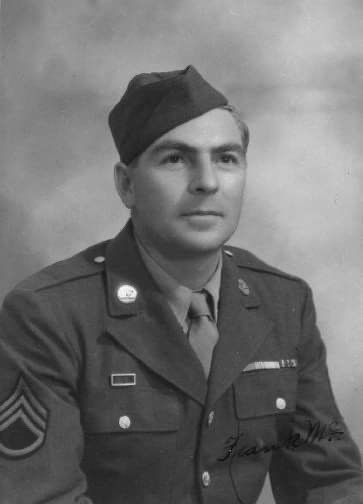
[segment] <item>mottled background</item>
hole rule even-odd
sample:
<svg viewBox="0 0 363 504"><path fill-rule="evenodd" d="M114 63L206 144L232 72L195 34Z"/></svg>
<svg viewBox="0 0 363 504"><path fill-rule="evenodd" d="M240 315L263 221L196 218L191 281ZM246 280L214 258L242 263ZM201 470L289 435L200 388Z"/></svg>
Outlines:
<svg viewBox="0 0 363 504"><path fill-rule="evenodd" d="M1 109L1 182L0 186L1 270L0 297L24 276L87 245L115 234L128 217L113 191L112 169L117 157L107 127L107 112L119 97L131 76L138 72L182 68L191 62L242 109L253 134L249 155L249 179L242 222L231 243L246 247L281 268L305 277L314 289L320 325L327 343L331 375L339 404L359 444L363 449L363 357L362 202L363 176L361 159L363 154L363 3L359 0L178 0L99 0L3 0L1 15L2 28ZM270 502L267 489L261 499L264 504Z"/></svg>

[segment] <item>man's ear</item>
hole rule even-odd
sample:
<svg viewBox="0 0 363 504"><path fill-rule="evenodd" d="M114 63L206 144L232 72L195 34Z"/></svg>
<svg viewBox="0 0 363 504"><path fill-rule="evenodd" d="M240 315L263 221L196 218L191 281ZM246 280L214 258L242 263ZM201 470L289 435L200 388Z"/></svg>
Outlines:
<svg viewBox="0 0 363 504"><path fill-rule="evenodd" d="M131 209L134 204L134 195L133 186L130 174L131 167L127 165L120 161L115 164L114 171L114 180L117 191L122 201L127 208Z"/></svg>

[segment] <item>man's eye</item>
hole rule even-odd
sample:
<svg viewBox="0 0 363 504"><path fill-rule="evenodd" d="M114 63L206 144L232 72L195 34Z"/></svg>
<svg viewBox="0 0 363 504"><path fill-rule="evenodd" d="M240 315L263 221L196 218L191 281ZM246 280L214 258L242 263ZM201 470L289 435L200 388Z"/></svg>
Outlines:
<svg viewBox="0 0 363 504"><path fill-rule="evenodd" d="M232 154L221 154L220 156L220 160L222 163L229 164L237 164L238 162L238 157Z"/></svg>
<svg viewBox="0 0 363 504"><path fill-rule="evenodd" d="M174 153L175 154L170 154L163 157L161 161L163 165L164 164L176 164L182 162L183 160L182 156L180 154Z"/></svg>

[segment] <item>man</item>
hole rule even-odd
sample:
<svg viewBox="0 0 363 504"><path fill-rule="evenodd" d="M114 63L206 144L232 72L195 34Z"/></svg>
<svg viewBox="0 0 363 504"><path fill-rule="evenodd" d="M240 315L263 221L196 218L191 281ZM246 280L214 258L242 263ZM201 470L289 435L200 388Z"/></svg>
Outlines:
<svg viewBox="0 0 363 504"><path fill-rule="evenodd" d="M238 225L245 179L248 130L226 99L191 66L182 71L136 75L110 115L110 127L121 158L114 171L117 189L132 218L115 239L94 246L29 278L6 297L1 315L0 454L2 504L121 504L256 503L268 472L277 504L353 504L363 503L363 483L360 458L332 396L323 345L317 329L310 290L304 282L267 265L248 252L224 245Z"/></svg>

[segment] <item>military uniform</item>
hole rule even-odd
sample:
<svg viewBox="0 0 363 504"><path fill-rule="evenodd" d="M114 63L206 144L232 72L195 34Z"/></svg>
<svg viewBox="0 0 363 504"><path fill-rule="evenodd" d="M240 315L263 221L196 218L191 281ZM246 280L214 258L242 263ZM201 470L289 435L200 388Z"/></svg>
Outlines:
<svg viewBox="0 0 363 504"><path fill-rule="evenodd" d="M115 239L96 245L67 260L52 265L19 285L5 300L0 321L0 446L1 502L8 504L141 504L220 504L255 503L269 471L277 504L363 503L363 482L358 451L351 439L332 396L326 365L325 350L317 329L310 290L303 281L268 266L246 251L231 247L224 247L218 319L219 336L208 382L198 361L173 313L154 283L141 259L129 224Z"/></svg>

